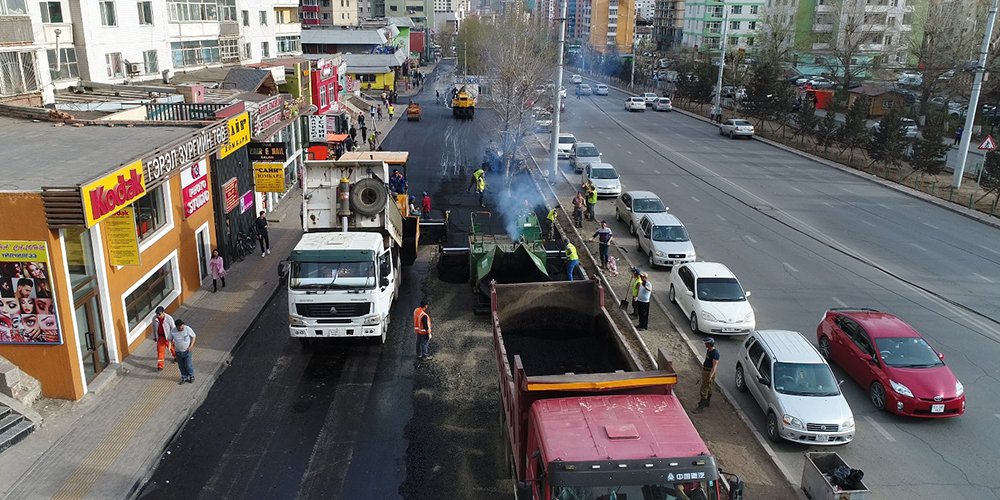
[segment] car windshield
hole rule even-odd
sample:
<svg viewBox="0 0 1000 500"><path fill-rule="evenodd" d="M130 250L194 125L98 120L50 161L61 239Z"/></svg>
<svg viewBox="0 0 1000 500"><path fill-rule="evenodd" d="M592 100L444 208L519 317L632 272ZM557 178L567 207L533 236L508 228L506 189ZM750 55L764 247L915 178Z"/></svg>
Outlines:
<svg viewBox="0 0 1000 500"><path fill-rule="evenodd" d="M806 396L835 396L840 394L838 383L828 365L824 363L790 363L776 362L773 369L774 387L777 392L784 394Z"/></svg>
<svg viewBox="0 0 1000 500"><path fill-rule="evenodd" d="M653 226L651 237L652 241L671 242L678 242L689 241L690 239L684 226Z"/></svg>
<svg viewBox="0 0 1000 500"><path fill-rule="evenodd" d="M891 337L874 339L884 363L889 366L905 368L926 368L944 366L943 362L930 346L920 337Z"/></svg>
<svg viewBox="0 0 1000 500"><path fill-rule="evenodd" d="M607 85L599 84L596 87L599 89L604 89L608 88Z"/></svg>
<svg viewBox="0 0 1000 500"><path fill-rule="evenodd" d="M375 267L373 261L357 262L292 262L289 280L289 287L294 290L319 290L353 288L375 288Z"/></svg>
<svg viewBox="0 0 1000 500"><path fill-rule="evenodd" d="M751 122L744 120L734 120L733 119L732 124L736 126L751 126Z"/></svg>
<svg viewBox="0 0 1000 500"><path fill-rule="evenodd" d="M737 302L746 300L742 287L735 278L700 278L697 282L697 291L698 299L702 301L721 302Z"/></svg>
<svg viewBox="0 0 1000 500"><path fill-rule="evenodd" d="M666 98L659 98L658 101L660 103L670 103L670 99Z"/></svg>
<svg viewBox="0 0 1000 500"><path fill-rule="evenodd" d="M585 487L563 486L553 486L551 498L555 500L607 500L615 498L621 499L656 500L676 500L680 499L701 500L719 500L716 481L686 481L684 482L648 485L592 486Z"/></svg>
<svg viewBox="0 0 1000 500"><path fill-rule="evenodd" d="M576 149L576 155L580 157L595 157L599 156L599 152L596 148L591 146L592 147L581 147Z"/></svg>
<svg viewBox="0 0 1000 500"><path fill-rule="evenodd" d="M661 201L656 198L648 198L644 199L635 199L633 202L633 212L640 213L658 213L665 212L666 210Z"/></svg>
<svg viewBox="0 0 1000 500"><path fill-rule="evenodd" d="M592 179L618 179L619 176L615 169L611 168L596 168L591 170L589 177Z"/></svg>
<svg viewBox="0 0 1000 500"><path fill-rule="evenodd" d="M560 144L572 144L576 142L574 137L560 136L558 140Z"/></svg>

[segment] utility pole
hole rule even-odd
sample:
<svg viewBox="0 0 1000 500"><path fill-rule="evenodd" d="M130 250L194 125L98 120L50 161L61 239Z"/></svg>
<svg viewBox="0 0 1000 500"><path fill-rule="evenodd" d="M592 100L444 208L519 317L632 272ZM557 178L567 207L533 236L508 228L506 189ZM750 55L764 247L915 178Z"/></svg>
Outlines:
<svg viewBox="0 0 1000 500"><path fill-rule="evenodd" d="M719 69L717 79L715 97L714 95L712 113L713 119L719 119L715 117L721 117L721 90L723 82L723 75L725 63L725 56L728 27L728 11L723 0L722 10L723 8L723 19L721 33L719 63Z"/></svg>
<svg viewBox="0 0 1000 500"><path fill-rule="evenodd" d="M562 0L562 6L560 20L560 30L558 48L558 57L557 74L554 91L554 98L553 123L550 152L549 184L554 184L556 179L556 171L558 167L558 139L560 131L560 110L562 101L561 92L563 76L564 51L566 28L566 22L568 14L568 0Z"/></svg>
<svg viewBox="0 0 1000 500"><path fill-rule="evenodd" d="M632 51L632 59L630 79L630 88L634 86L634 81L637 53L637 15L636 0L624 0L627 1L631 1L633 6L633 10L632 14L633 22L632 45L631 43Z"/></svg>
<svg viewBox="0 0 1000 500"><path fill-rule="evenodd" d="M1000 4L1000 0L994 0L988 14L986 28L977 65L968 106L968 111L959 147L960 164L954 170L952 185L954 189L960 188L968 157L974 120L979 108L978 102L981 92L991 38Z"/></svg>

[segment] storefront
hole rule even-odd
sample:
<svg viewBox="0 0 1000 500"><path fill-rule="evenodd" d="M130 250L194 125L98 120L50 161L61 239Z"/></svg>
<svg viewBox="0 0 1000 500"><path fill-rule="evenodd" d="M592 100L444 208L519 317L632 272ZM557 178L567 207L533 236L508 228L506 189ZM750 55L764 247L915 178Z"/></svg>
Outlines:
<svg viewBox="0 0 1000 500"><path fill-rule="evenodd" d="M255 201L260 210L270 212L276 209L280 201L297 185L302 165L301 126L296 107L283 93L256 104L251 109L251 142L248 148L248 156L254 170Z"/></svg>

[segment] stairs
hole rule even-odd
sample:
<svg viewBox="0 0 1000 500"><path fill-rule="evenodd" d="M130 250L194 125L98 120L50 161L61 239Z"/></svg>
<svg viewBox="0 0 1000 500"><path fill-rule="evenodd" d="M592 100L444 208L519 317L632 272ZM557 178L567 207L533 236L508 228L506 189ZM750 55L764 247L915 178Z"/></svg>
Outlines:
<svg viewBox="0 0 1000 500"><path fill-rule="evenodd" d="M35 400L41 395L41 385L38 380L28 375L19 369L15 364L0 356L0 392L15 399L29 408Z"/></svg>
<svg viewBox="0 0 1000 500"><path fill-rule="evenodd" d="M0 405L0 453L21 441L34 430L35 426L32 422L5 405Z"/></svg>

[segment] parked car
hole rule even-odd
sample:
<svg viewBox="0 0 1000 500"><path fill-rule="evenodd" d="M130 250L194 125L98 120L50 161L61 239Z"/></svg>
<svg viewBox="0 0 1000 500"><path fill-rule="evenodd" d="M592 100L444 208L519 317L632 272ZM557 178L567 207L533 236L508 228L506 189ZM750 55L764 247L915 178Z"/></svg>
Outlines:
<svg viewBox="0 0 1000 500"><path fill-rule="evenodd" d="M616 200L615 207L616 219L627 224L631 234L635 235L640 220L646 214L665 213L668 209L656 194L648 191L630 191L624 193Z"/></svg>
<svg viewBox="0 0 1000 500"><path fill-rule="evenodd" d="M569 154L570 162L576 173L583 173L586 166L592 163L600 163L602 155L593 143L585 142L576 142L573 146Z"/></svg>
<svg viewBox="0 0 1000 500"><path fill-rule="evenodd" d="M694 261L696 257L695 248L686 229L678 218L668 213L664 212L647 214L641 219L637 233L637 245L640 251L646 253L650 267L661 266L672 267L681 264Z"/></svg>
<svg viewBox="0 0 1000 500"><path fill-rule="evenodd" d="M592 95L593 92L591 86L588 84L581 84L576 87L576 95Z"/></svg>
<svg viewBox="0 0 1000 500"><path fill-rule="evenodd" d="M594 88L594 95L602 95L607 96L609 93L609 87L605 84L597 83Z"/></svg>
<svg viewBox="0 0 1000 500"><path fill-rule="evenodd" d="M903 118L901 126L905 138L917 138L919 130L916 123L914 120L907 118ZM872 133L877 133L880 129L881 121L877 121L871 128Z"/></svg>
<svg viewBox="0 0 1000 500"><path fill-rule="evenodd" d="M743 119L726 119L720 126L719 131L720 135L728 135L730 139L734 139L737 137L743 137L752 138L754 134L754 128L751 122Z"/></svg>
<svg viewBox="0 0 1000 500"><path fill-rule="evenodd" d="M547 111L540 111L535 113L535 119L536 131L543 132L551 132L553 125L553 119L552 114Z"/></svg>
<svg viewBox="0 0 1000 500"><path fill-rule="evenodd" d="M738 391L750 393L767 417L766 435L773 442L784 440L810 445L840 445L852 441L855 435L855 419L849 405L840 390L838 382L827 363L813 345L798 332L778 330L763 330L753 332L742 345L737 356L735 383Z"/></svg>
<svg viewBox="0 0 1000 500"><path fill-rule="evenodd" d="M573 147L577 142L577 140L573 134L569 133L560 133L558 137L557 148L557 154L558 158L569 158L572 153Z"/></svg>
<svg viewBox="0 0 1000 500"><path fill-rule="evenodd" d="M805 86L809 86L815 89L827 89L835 87L835 82L823 76L812 76L814 77L801 78L796 80L796 84L803 87Z"/></svg>
<svg viewBox="0 0 1000 500"><path fill-rule="evenodd" d="M878 409L908 416L937 418L958 416L964 413L966 405L964 387L944 362L944 356L933 349L914 328L892 314L870 309L837 308L826 311L816 330L820 353L828 360L838 365L867 391L872 404Z"/></svg>
<svg viewBox="0 0 1000 500"><path fill-rule="evenodd" d="M627 97L625 100L625 111L640 111L644 112L646 108L645 100L641 97L634 96L632 97Z"/></svg>
<svg viewBox="0 0 1000 500"><path fill-rule="evenodd" d="M560 87L559 93L560 97L561 97L565 98L567 95L567 89L563 86L564 87Z"/></svg>
<svg viewBox="0 0 1000 500"><path fill-rule="evenodd" d="M689 320L692 333L702 332L719 335L743 335L751 332L755 327L755 314L748 300L751 292L745 291L733 273L724 264L707 262L693 262L673 267L669 280L669 299L678 306Z"/></svg>
<svg viewBox="0 0 1000 500"><path fill-rule="evenodd" d="M573 74L570 78L571 83L576 84L581 84L583 81L581 75L577 74Z"/></svg>
<svg viewBox="0 0 1000 500"><path fill-rule="evenodd" d="M646 92L642 94L642 98L647 106L651 107L658 98L657 94L650 92Z"/></svg>
<svg viewBox="0 0 1000 500"><path fill-rule="evenodd" d="M620 180L620 176L614 167L608 163L589 163L584 169L582 179L583 183L592 182L597 191L598 196L618 196L622 190Z"/></svg>
<svg viewBox="0 0 1000 500"><path fill-rule="evenodd" d="M665 111L669 112L672 111L672 103L670 99L666 97L660 97L655 101L653 103L651 108L655 111Z"/></svg>

